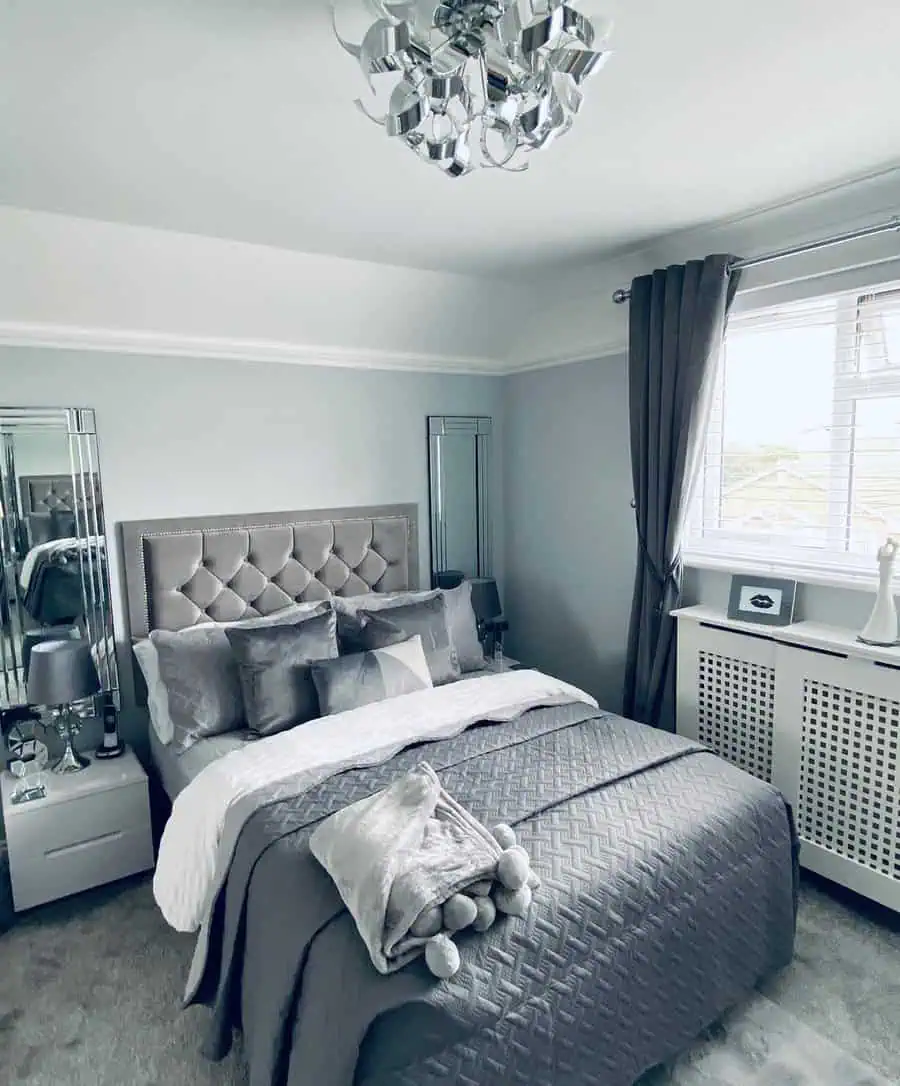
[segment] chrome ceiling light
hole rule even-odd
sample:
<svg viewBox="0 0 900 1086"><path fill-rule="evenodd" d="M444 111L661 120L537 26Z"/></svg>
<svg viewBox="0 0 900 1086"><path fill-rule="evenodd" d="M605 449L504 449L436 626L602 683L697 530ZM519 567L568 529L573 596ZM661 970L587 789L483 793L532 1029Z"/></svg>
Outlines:
<svg viewBox="0 0 900 1086"><path fill-rule="evenodd" d="M610 54L606 46L611 24L587 17L575 8L576 0L451 0L436 4L434 0L367 0L367 6L378 16L357 46L345 40L334 26L338 41L359 63L372 94L372 105L358 98L357 105L372 120L450 177L462 177L480 166L521 172L529 167L528 156L570 130L583 101L583 82L603 65Z"/></svg>

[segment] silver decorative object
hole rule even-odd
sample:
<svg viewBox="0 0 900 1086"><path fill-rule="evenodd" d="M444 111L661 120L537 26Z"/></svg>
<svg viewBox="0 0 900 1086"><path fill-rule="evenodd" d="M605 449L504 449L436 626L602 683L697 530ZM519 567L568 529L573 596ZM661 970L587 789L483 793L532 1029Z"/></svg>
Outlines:
<svg viewBox="0 0 900 1086"><path fill-rule="evenodd" d="M63 755L53 768L54 772L64 774L81 771L90 764L90 760L77 752L73 741L81 729L82 721L95 715L93 697L100 689L99 679L89 643L85 641L46 641L35 646L31 653L27 686L29 703L45 707L45 724L54 727L66 744Z"/></svg>
<svg viewBox="0 0 900 1086"><path fill-rule="evenodd" d="M378 17L357 46L343 38L334 25L337 40L359 63L371 92L370 101L356 99L359 108L386 131L452 178L464 176L480 166L519 172L528 168L528 155L569 131L583 102L582 84L605 63L611 53L605 46L612 24L590 19L564 0L421 0L368 0L367 5Z"/></svg>

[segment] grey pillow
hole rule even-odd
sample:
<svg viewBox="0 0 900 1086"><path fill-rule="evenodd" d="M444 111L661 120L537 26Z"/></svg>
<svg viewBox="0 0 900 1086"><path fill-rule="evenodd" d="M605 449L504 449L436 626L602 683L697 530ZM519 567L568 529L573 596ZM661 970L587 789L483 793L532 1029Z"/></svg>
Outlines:
<svg viewBox="0 0 900 1086"><path fill-rule="evenodd" d="M482 670L485 665L484 650L478 636L477 620L471 602L472 583L464 580L458 587L442 591L446 609L447 623L451 638L457 652L460 668L463 673Z"/></svg>
<svg viewBox="0 0 900 1086"><path fill-rule="evenodd" d="M414 636L405 642L374 651L344 656L331 660L317 662L310 665L313 679L318 696L320 711L323 716L339 713L393 697L429 688L433 685L420 636Z"/></svg>
<svg viewBox="0 0 900 1086"><path fill-rule="evenodd" d="M438 593L434 598L384 609L377 613L361 610L357 616L361 623L360 640L365 649L380 647L377 626L372 630L376 643L367 643L367 630L372 629L372 620L376 618L385 619L410 637L420 635L433 683L439 685L458 679L461 673L458 657L447 625L446 604L442 594Z"/></svg>
<svg viewBox="0 0 900 1086"><path fill-rule="evenodd" d="M410 635L399 626L379 614L366 618L358 628L356 639L359 645L358 651L369 651L392 646L409 640Z"/></svg>
<svg viewBox="0 0 900 1086"><path fill-rule="evenodd" d="M360 610L374 612L416 602L420 602L436 598L441 595L441 590L437 589L413 591L401 591L386 593L373 592L354 596L334 596L333 601L334 607L339 616L355 617Z"/></svg>
<svg viewBox="0 0 900 1086"><path fill-rule="evenodd" d="M231 628L288 624L332 609L330 600L288 607L272 615L226 624L202 624L177 631L153 630L149 638L157 652L160 679L165 686L173 734L171 746L176 753L183 753L200 739L241 729L244 725L244 708L237 662L231 650L225 630Z"/></svg>
<svg viewBox="0 0 900 1086"><path fill-rule="evenodd" d="M362 611L370 613L379 612L416 602L431 600L440 597L441 591L436 590L402 591L387 593L368 593L355 596L343 597L335 596L333 602L338 618L338 641L342 653L356 653L365 650L358 640L362 622L359 616Z"/></svg>
<svg viewBox="0 0 900 1086"><path fill-rule="evenodd" d="M310 671L310 662L338 657L336 617L332 610L323 614L306 618L290 625L275 625L227 629L225 633L238 664L245 719L250 730L258 736L267 737L319 716L318 700Z"/></svg>

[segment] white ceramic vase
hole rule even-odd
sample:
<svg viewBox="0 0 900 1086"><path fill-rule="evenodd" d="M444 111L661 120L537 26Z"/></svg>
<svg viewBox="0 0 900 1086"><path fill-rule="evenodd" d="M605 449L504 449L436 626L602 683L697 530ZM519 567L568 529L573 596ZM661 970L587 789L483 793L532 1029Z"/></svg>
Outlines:
<svg viewBox="0 0 900 1086"><path fill-rule="evenodd" d="M893 563L900 546L895 538L891 537L878 551L879 585L875 603L871 616L858 639L865 644L880 646L894 646L900 643L898 636L898 616L892 588Z"/></svg>

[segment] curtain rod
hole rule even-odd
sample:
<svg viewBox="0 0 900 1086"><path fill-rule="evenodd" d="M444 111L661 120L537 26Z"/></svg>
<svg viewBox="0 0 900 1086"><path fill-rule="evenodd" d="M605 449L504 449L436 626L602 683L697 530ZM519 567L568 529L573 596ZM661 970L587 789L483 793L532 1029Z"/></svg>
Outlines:
<svg viewBox="0 0 900 1086"><path fill-rule="evenodd" d="M786 248L756 257L736 260L729 265L729 270L745 269L763 265L784 259L817 251L846 243L900 230L900 217L895 217L887 221L800 245ZM615 304L623 304L630 300L631 292L630 288L623 288L615 291L612 297Z"/></svg>

